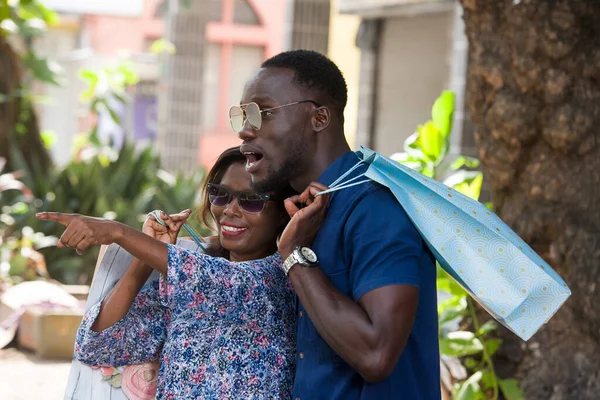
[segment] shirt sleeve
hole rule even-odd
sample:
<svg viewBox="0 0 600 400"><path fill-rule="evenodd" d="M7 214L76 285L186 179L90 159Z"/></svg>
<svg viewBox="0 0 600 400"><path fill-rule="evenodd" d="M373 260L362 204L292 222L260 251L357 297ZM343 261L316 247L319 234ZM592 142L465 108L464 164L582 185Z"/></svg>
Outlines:
<svg viewBox="0 0 600 400"><path fill-rule="evenodd" d="M86 313L77 334L75 346L75 358L85 364L95 366L120 366L155 361L159 359L162 348L166 335L166 327L171 317L171 311L161 305L158 293L158 280L154 280L146 285L136 297L126 316L105 330L97 332L91 330L91 326L97 318L101 306L100 302L91 307Z"/></svg>
<svg viewBox="0 0 600 400"><path fill-rule="evenodd" d="M350 261L350 279L353 298L356 302L366 293L380 287L397 284L407 284L419 287L420 269L420 259L423 248L423 243L419 233L393 195L388 189L378 186L374 187L359 201L349 217L344 228L344 236L346 259Z"/></svg>

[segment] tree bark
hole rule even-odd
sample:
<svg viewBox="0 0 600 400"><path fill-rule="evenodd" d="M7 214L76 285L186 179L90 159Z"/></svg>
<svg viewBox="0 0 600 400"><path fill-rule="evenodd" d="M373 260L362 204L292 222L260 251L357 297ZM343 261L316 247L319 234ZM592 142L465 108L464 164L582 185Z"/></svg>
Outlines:
<svg viewBox="0 0 600 400"><path fill-rule="evenodd" d="M499 216L508 224L564 277L574 294L544 328L526 344L511 334L504 333L506 341L498 355L499 374L520 377L527 399L600 399L600 284L600 46L600 1L586 0L463 0L464 17L470 48L466 99L476 126L476 138L480 157L492 187L494 205Z"/></svg>
<svg viewBox="0 0 600 400"><path fill-rule="evenodd" d="M44 174L51 164L51 160L41 138L36 114L32 104L27 98L22 97L22 74L19 56L10 45L4 35L0 35L0 156L7 159L6 171L17 170L12 152L14 148L18 149L29 169L34 173ZM19 133L17 129L17 124L22 124L23 132Z"/></svg>

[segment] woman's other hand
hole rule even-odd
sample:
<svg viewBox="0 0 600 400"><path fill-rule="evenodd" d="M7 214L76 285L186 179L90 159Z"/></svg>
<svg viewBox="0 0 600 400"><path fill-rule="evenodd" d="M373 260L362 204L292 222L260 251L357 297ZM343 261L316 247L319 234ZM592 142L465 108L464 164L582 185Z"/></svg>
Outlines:
<svg viewBox="0 0 600 400"><path fill-rule="evenodd" d="M177 214L168 215L161 211L160 214L161 219L165 222L166 226L161 225L151 214L144 223L142 230L144 233L152 237L165 243L176 244L177 238L182 227L189 217L191 213L191 209L187 209Z"/></svg>

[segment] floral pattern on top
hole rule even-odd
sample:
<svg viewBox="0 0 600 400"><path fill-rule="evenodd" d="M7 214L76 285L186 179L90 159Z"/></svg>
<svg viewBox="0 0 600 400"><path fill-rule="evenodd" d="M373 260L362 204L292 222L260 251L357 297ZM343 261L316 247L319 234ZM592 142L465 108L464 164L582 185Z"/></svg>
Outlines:
<svg viewBox="0 0 600 400"><path fill-rule="evenodd" d="M124 318L102 332L94 332L90 329L99 312L101 303L94 305L86 314L77 336L74 356L85 364L99 366L118 366L158 361L160 365L156 397L162 399L201 398L206 399L232 398L255 399L291 399L295 365L295 325L294 296L291 284L280 268L282 261L278 253L263 259L245 262L234 262L191 251L169 244L167 275L145 286Z"/></svg>

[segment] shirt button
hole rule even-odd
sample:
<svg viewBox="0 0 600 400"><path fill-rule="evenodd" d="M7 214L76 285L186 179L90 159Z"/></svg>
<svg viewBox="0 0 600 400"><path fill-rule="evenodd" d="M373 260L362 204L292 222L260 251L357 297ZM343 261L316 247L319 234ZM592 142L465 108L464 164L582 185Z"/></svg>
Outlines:
<svg viewBox="0 0 600 400"><path fill-rule="evenodd" d="M299 312L299 316L302 317L303 317L304 313L301 309Z"/></svg>
<svg viewBox="0 0 600 400"><path fill-rule="evenodd" d="M303 359L304 357L304 353L302 352L301 351L299 355L300 359Z"/></svg>

